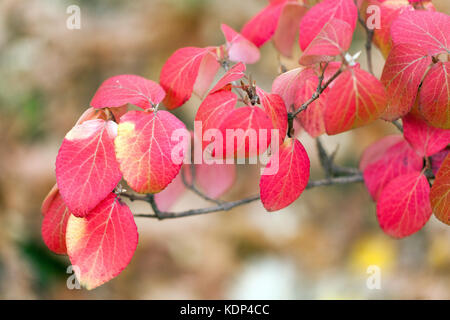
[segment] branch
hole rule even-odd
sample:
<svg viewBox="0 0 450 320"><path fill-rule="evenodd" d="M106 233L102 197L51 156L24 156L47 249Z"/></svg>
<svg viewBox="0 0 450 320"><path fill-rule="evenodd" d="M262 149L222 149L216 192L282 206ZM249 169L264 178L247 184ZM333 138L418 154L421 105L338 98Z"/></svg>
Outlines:
<svg viewBox="0 0 450 320"><path fill-rule="evenodd" d="M372 42L374 34L374 30L368 28L366 22L362 17L360 12L358 9L358 20L360 24L364 29L366 33L366 41L365 46L367 59L367 63L369 72L373 75L374 74L373 70L372 57ZM356 5L356 0L355 3Z"/></svg>
<svg viewBox="0 0 450 320"><path fill-rule="evenodd" d="M403 128L402 124L400 124L398 120L393 120L392 123L400 132L403 132Z"/></svg>
<svg viewBox="0 0 450 320"><path fill-rule="evenodd" d="M120 196L126 197L133 201L136 200L145 201L149 203L153 210L154 214L134 214L135 217L155 218L160 220L177 218L204 214L231 210L233 208L259 200L261 196L257 195L235 201L225 202L212 207L202 208L178 212L167 212L159 210L152 194L146 195L131 195L123 192ZM358 182L363 182L363 175L359 172L358 173L347 176L328 178L320 180L310 181L305 189L310 189L315 187L340 184L346 184Z"/></svg>

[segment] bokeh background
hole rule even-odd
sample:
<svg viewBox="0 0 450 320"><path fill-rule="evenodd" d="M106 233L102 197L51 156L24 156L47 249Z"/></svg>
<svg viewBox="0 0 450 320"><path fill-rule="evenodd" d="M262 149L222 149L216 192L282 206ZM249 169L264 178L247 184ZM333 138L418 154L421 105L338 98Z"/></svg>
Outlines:
<svg viewBox="0 0 450 320"><path fill-rule="evenodd" d="M0 298L21 299L49 298L76 299L148 299L297 298L450 299L450 229L433 217L421 231L403 240L395 240L383 234L376 221L375 206L362 184L324 187L308 190L291 207L275 213L268 213L256 202L227 212L160 222L152 219L137 218L140 239L137 251L130 264L120 276L94 291L70 290L66 287L68 258L52 254L45 246L40 235L41 219L40 204L55 181L54 170L55 157L63 137L87 106L96 89L104 79L117 74L135 73L157 81L163 63L178 47L217 45L225 42L219 28L222 22L239 30L247 20L266 4L266 0L160 0L108 1L0 0ZM373 125L324 139L329 152L338 147L337 163L356 167L363 149L384 135L397 132L391 124L378 121ZM278 58L273 46L269 43L262 48L262 60L247 68L259 85L268 91L278 72ZM232 200L258 192L258 169L253 166L241 166L236 184L223 198ZM312 179L322 178L313 140L303 133L300 137L312 160ZM81 7L81 30L68 30L66 9L71 3ZM175 113L190 126L200 101L194 97ZM368 265L381 267L381 290L369 290L366 285ZM208 205L188 192L172 209L183 210ZM351 52L363 51L364 33L358 28ZM383 59L375 48L374 57L376 74L381 74ZM435 5L441 11L450 13L448 0L435 0ZM131 207L134 212L152 212L146 204L132 203ZM281 60L290 68L295 67L300 52L297 48L294 60ZM365 67L364 53L359 62Z"/></svg>

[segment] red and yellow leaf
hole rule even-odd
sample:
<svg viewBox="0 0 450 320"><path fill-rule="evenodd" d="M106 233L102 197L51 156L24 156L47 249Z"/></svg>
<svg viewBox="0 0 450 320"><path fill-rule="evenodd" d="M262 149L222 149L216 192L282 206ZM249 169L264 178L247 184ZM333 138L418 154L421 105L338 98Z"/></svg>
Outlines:
<svg viewBox="0 0 450 320"><path fill-rule="evenodd" d="M180 169L189 144L189 133L183 134L186 129L184 124L172 114L166 111L158 110L160 111L154 112L130 111L122 117L121 122L118 127L118 134L115 140L115 147L117 158L124 178L132 189L140 193L157 193L164 189L176 176ZM173 141L175 131L180 134L179 141Z"/></svg>
<svg viewBox="0 0 450 320"><path fill-rule="evenodd" d="M75 274L81 285L90 290L99 286L115 277L129 264L137 246L138 240L138 234L133 215L128 206L120 202L116 195L112 193L105 199L84 218L78 218L71 215L68 222L66 235L67 251L71 262L74 267Z"/></svg>
<svg viewBox="0 0 450 320"><path fill-rule="evenodd" d="M432 212L429 200L430 192L430 187L427 179L423 173L417 172L402 175L392 180L383 190L377 203L377 216L380 226L384 232L393 237L398 238L402 238L410 235L421 229L429 219Z"/></svg>
<svg viewBox="0 0 450 320"><path fill-rule="evenodd" d="M450 225L450 155L447 155L436 175L436 178L431 189L430 199L432 208L435 215L439 220L449 225Z"/></svg>
<svg viewBox="0 0 450 320"><path fill-rule="evenodd" d="M128 103L135 105L145 110L150 108L154 105L156 105L162 101L165 95L165 93L161 86L155 82L136 75L118 75L105 80L98 89L91 101L91 106L95 108L120 107Z"/></svg>
<svg viewBox="0 0 450 320"><path fill-rule="evenodd" d="M281 144L282 144L287 134L288 124L287 120L288 116L286 107L282 98L277 94L272 93L268 93L257 87L256 90L258 96L259 96L261 104L265 111L272 121L273 128L278 130L279 139Z"/></svg>
<svg viewBox="0 0 450 320"><path fill-rule="evenodd" d="M279 153L272 155L269 162L260 179L260 190L261 200L264 206L267 211L276 211L285 208L297 199L302 193L306 187L309 179L310 171L310 163L309 158L303 146L297 139L287 138L284 143L280 146Z"/></svg>
<svg viewBox="0 0 450 320"><path fill-rule="evenodd" d="M63 141L56 159L56 177L57 183L60 193L71 213L77 216L84 216L90 211L112 191L121 179L121 174L114 150L114 140L117 134L117 123L110 121L105 121L100 119L86 121L79 125L77 125L68 132Z"/></svg>
<svg viewBox="0 0 450 320"><path fill-rule="evenodd" d="M392 135L386 136L379 140L374 143L367 148L366 148L361 157L359 167L360 171L364 171L367 166L383 158L385 154L390 147L399 143L405 140L399 133L398 135Z"/></svg>
<svg viewBox="0 0 450 320"><path fill-rule="evenodd" d="M366 125L378 119L383 112L386 106L386 93L383 85L379 80L369 73L357 67L353 67L346 70L334 80L334 84L327 93L327 98L324 118L325 122L326 131L329 135L341 133L352 129Z"/></svg>
<svg viewBox="0 0 450 320"><path fill-rule="evenodd" d="M445 129L450 129L450 62L438 62L432 66L426 75L420 90L420 98L419 111L423 116L432 126Z"/></svg>

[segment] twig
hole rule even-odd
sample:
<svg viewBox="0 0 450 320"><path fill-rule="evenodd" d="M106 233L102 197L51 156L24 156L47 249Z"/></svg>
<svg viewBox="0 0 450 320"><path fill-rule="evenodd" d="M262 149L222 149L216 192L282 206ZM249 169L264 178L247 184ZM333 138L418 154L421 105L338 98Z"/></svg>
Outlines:
<svg viewBox="0 0 450 320"><path fill-rule="evenodd" d="M155 218L160 220L184 217L231 210L233 208L259 200L261 196L257 195L235 201L225 202L212 207L195 209L178 212L169 212L161 211L154 200L154 196L150 195L135 197L128 194L124 193L120 195L130 198L130 199L141 200L149 202L152 207L154 214L135 214L135 217ZM363 175L359 172L353 175L330 178L319 180L310 181L305 189L310 189L315 187L339 184L346 184L358 182L363 182Z"/></svg>
<svg viewBox="0 0 450 320"><path fill-rule="evenodd" d="M183 167L182 167L181 171L181 175L182 181L186 188L187 188L192 191L200 197L204 199L205 200L218 204L222 203L222 201L211 198L202 192L197 188L195 184L195 180L196 176L195 175L195 165L193 162L190 167L191 173L191 183L188 182L186 178L186 173Z"/></svg>
<svg viewBox="0 0 450 320"><path fill-rule="evenodd" d="M372 55L372 42L374 34L374 30L370 29L362 17L360 12L358 9L358 20L360 24L364 29L366 33L366 41L365 46L367 59L367 63L369 72L373 75L374 74L373 70Z"/></svg>
<svg viewBox="0 0 450 320"><path fill-rule="evenodd" d="M398 120L393 120L392 123L400 132L403 132L403 128L402 124L400 124Z"/></svg>

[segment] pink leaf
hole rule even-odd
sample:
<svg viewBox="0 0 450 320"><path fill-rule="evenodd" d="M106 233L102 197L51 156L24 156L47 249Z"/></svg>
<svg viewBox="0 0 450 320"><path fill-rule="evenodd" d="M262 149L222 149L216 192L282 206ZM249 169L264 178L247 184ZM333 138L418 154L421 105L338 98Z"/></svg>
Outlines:
<svg viewBox="0 0 450 320"><path fill-rule="evenodd" d="M391 121L406 115L410 111L413 106L421 80L427 68L431 62L431 58L427 56L423 49L415 45L410 45L400 44L393 47L386 61L381 78L382 83L385 85L387 94L387 106L383 114L382 118L386 120Z"/></svg>
<svg viewBox="0 0 450 320"><path fill-rule="evenodd" d="M385 154L390 147L399 143L400 142L404 142L404 138L400 135L389 135L377 141L371 145L367 148L366 148L361 157L359 167L360 171L365 171L366 167L371 164L383 158Z"/></svg>
<svg viewBox="0 0 450 320"><path fill-rule="evenodd" d="M418 153L423 157L428 157L444 149L450 142L450 130L435 128L430 126L424 121L410 114L403 118L404 137Z"/></svg>
<svg viewBox="0 0 450 320"><path fill-rule="evenodd" d="M199 98L203 99L208 91L208 90L213 82L217 73L220 68L220 63L218 63L217 56L218 55L210 53L205 55L201 63L199 68L197 77L194 84L193 91Z"/></svg>
<svg viewBox="0 0 450 320"><path fill-rule="evenodd" d="M45 243L50 250L57 254L65 254L67 253L65 236L66 238L66 229L67 223L70 213L62 198L59 193L58 189L54 187L52 194L53 194L45 207L43 206L43 210L44 217L41 230L42 236Z"/></svg>
<svg viewBox="0 0 450 320"><path fill-rule="evenodd" d="M329 21L334 18L343 20L350 25L352 33L356 26L357 16L357 9L353 1L354 0L325 0L311 8L302 19L299 26L300 31L299 42L301 50L305 50L326 24Z"/></svg>
<svg viewBox="0 0 450 320"><path fill-rule="evenodd" d="M306 70L302 67L300 67L283 73L277 77L274 81L272 85L272 92L277 94L282 97L286 106L288 110L291 110L294 105L296 101L296 95L299 88L304 77L304 73L303 75L301 71Z"/></svg>
<svg viewBox="0 0 450 320"><path fill-rule="evenodd" d="M186 47L178 50L167 60L161 71L160 78L160 83L166 92L164 103L168 109L174 109L184 104L190 98L197 80L202 63L206 56L211 55L215 57L213 51L215 48L208 47L206 48ZM206 64L212 68L204 71L216 74L218 62L211 65L211 60ZM209 75L202 75L207 79L211 79L214 77ZM203 83L200 87L205 88L206 84L205 81L200 81Z"/></svg>
<svg viewBox="0 0 450 320"><path fill-rule="evenodd" d="M168 211L185 192L186 188L181 177L182 174L181 169L179 173L166 188L160 192L154 195L154 199L160 211ZM184 168L188 168L188 165L185 165Z"/></svg>
<svg viewBox="0 0 450 320"><path fill-rule="evenodd" d="M332 18L325 24L321 30L304 51L300 59L299 63L303 65L309 65L321 62L328 62L333 60L335 56L342 55L349 49L352 39L353 31L350 25L343 20Z"/></svg>
<svg viewBox="0 0 450 320"><path fill-rule="evenodd" d="M258 107L254 106L245 106L233 110L225 119L221 124L219 129L223 137L223 155L228 158L237 157L245 157L246 158L259 155L266 151L271 141L271 130L273 129L272 122L264 111Z"/></svg>
<svg viewBox="0 0 450 320"><path fill-rule="evenodd" d="M242 62L248 64L252 64L258 61L260 57L259 49L251 42L231 28L225 24L222 24L221 27L227 43L227 48L228 56L231 61L238 62Z"/></svg>
<svg viewBox="0 0 450 320"><path fill-rule="evenodd" d="M52 203L57 195L59 196L59 190L56 184L55 184L49 192L45 198L41 206L41 212L43 216L45 216L49 209Z"/></svg>
<svg viewBox="0 0 450 320"><path fill-rule="evenodd" d="M292 57L292 50L298 31L301 19L307 11L306 7L300 3L296 2L287 2L284 6L279 19L277 27L275 33L273 37L274 44L278 51L283 55L288 57Z"/></svg>
<svg viewBox="0 0 450 320"><path fill-rule="evenodd" d="M98 120L89 120L77 125L69 131L64 139L56 159L56 179L60 193L71 213L77 216L84 216L90 211L112 191L121 179L121 175L114 151L113 141L117 134L117 124L111 121Z"/></svg>
<svg viewBox="0 0 450 320"><path fill-rule="evenodd" d="M381 192L390 181L395 178L402 175L415 172L419 172L422 168L422 159L410 146L405 140L403 140L384 150L377 149L384 153L379 154L377 160L367 164L363 172L365 184L373 199L377 201ZM387 141L387 143L391 143L394 141ZM373 147L376 149L379 147Z"/></svg>
<svg viewBox="0 0 450 320"><path fill-rule="evenodd" d="M213 199L217 199L223 195L231 188L235 181L236 177L236 168L235 164L215 164L217 163L209 164L204 162L195 166L195 184L209 197Z"/></svg>
<svg viewBox="0 0 450 320"><path fill-rule="evenodd" d="M203 137L204 137L207 130L214 129L219 130L220 126L227 116L233 111L235 106L237 102L237 95L230 91L218 91L207 96L198 109L195 118L196 123L201 123L202 129L200 133L202 137L197 137L202 139L202 143L203 149L211 143L207 141L203 141Z"/></svg>
<svg viewBox="0 0 450 320"><path fill-rule="evenodd" d="M260 180L260 188L261 200L264 206L267 211L276 211L285 208L293 202L299 197L306 187L308 182L310 171L310 163L309 158L302 144L296 139L287 138L284 143L280 147L279 153L272 155L267 167L264 170ZM278 161L274 161L275 157L278 157Z"/></svg>
<svg viewBox="0 0 450 320"><path fill-rule="evenodd" d="M270 94L257 87L256 90L258 96L259 96L261 104L263 107L266 113L270 118L272 120L273 128L278 130L279 139L281 145L286 137L288 127L287 116L287 110L283 100L279 95L275 94Z"/></svg>
<svg viewBox="0 0 450 320"><path fill-rule="evenodd" d="M236 64L226 72L222 78L218 81L210 92L211 93L213 93L222 89L228 84L238 80L245 76L245 72L246 68L244 64L240 62Z"/></svg>
<svg viewBox="0 0 450 320"><path fill-rule="evenodd" d="M287 0L279 0L277 1L273 1L249 21L245 24L241 32L243 36L250 40L258 47L260 47L272 37L275 32L284 6Z"/></svg>
<svg viewBox="0 0 450 320"><path fill-rule="evenodd" d="M75 125L79 125L88 120L100 119L107 120L107 116L104 110L100 109L96 109L92 107L88 107L90 108L86 109L77 121Z"/></svg>
<svg viewBox="0 0 450 320"><path fill-rule="evenodd" d="M326 130L329 135L336 134L369 124L379 118L386 106L386 95L385 90L381 82L371 74L356 67L348 69L339 75L327 94L326 108L324 117Z"/></svg>
<svg viewBox="0 0 450 320"><path fill-rule="evenodd" d="M392 24L391 29L391 34L394 45L403 44L418 46L426 50L427 53L433 55L442 52L449 52L450 48L450 17L444 13L420 10L408 11L403 12Z"/></svg>
<svg viewBox="0 0 450 320"><path fill-rule="evenodd" d="M110 78L104 81L95 94L91 101L91 106L95 108L120 107L128 103L133 104L145 110L161 102L165 95L164 90L155 82L136 75L119 75Z"/></svg>
<svg viewBox="0 0 450 320"><path fill-rule="evenodd" d="M431 125L437 127L445 129L450 129L450 62L438 62L431 67L424 79L420 91L420 100L419 111Z"/></svg>
<svg viewBox="0 0 450 320"><path fill-rule="evenodd" d="M447 155L439 170L436 175L436 179L435 180L432 187L430 197L432 207L435 215L439 220L449 225L450 225L450 155Z"/></svg>
<svg viewBox="0 0 450 320"><path fill-rule="evenodd" d="M430 187L426 177L421 172L414 172L408 174L402 175L391 181L384 189L381 194L377 204L377 217L380 225L384 232L396 238L402 238L410 235L421 229L430 218L432 211L429 201Z"/></svg>
<svg viewBox="0 0 450 320"><path fill-rule="evenodd" d="M138 234L136 225L134 221L133 215L127 205L121 203L117 196L112 193L106 198L84 218L78 218L72 215L69 219L67 226L66 242L68 254L71 262L74 267L75 274L80 283L89 290L97 287L117 276L130 262L138 243Z"/></svg>
<svg viewBox="0 0 450 320"><path fill-rule="evenodd" d="M189 144L190 135L186 131L185 125L173 115L166 111L160 110L156 112L130 111L122 117L121 122L118 127L118 134L115 140L115 147L117 158L124 178L132 189L140 193L157 193L164 189L176 176L180 169ZM181 137L175 137L178 133Z"/></svg>

